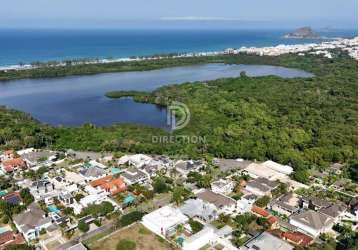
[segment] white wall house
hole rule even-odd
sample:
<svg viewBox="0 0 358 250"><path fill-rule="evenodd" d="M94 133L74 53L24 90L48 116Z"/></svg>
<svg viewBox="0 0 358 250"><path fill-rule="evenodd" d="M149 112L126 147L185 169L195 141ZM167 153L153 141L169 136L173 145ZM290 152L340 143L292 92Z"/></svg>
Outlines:
<svg viewBox="0 0 358 250"><path fill-rule="evenodd" d="M234 187L234 182L230 180L224 180L222 179L211 183L211 190L216 193L225 194L229 194L233 191Z"/></svg>
<svg viewBox="0 0 358 250"><path fill-rule="evenodd" d="M174 233L177 225L186 223L189 219L178 209L174 208L170 206L165 206L150 213L142 217L142 224L150 230L156 234L164 238Z"/></svg>
<svg viewBox="0 0 358 250"><path fill-rule="evenodd" d="M329 231L332 227L334 223L334 220L328 216L318 212L311 210L309 210L302 213L295 215L294 215L289 218L289 223L295 226L305 233L307 233L314 237L320 236L318 235L320 234Z"/></svg>
<svg viewBox="0 0 358 250"><path fill-rule="evenodd" d="M213 228L211 227L206 227L200 231L199 232L184 240L183 245L183 250L197 250L203 247L208 244L210 245L216 242L217 235L215 233Z"/></svg>

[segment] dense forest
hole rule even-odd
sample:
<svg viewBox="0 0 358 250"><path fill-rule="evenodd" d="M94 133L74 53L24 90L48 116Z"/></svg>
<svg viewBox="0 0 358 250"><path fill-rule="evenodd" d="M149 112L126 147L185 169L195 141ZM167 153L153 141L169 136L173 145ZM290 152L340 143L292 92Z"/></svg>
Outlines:
<svg viewBox="0 0 358 250"><path fill-rule="evenodd" d="M249 55L223 56L224 61L228 63L267 64L305 69L315 74L314 78L297 78L287 79L273 76L259 77L247 77L244 72L240 78L220 79L203 83L187 83L162 87L151 93L143 93L136 98L165 106L174 100L185 103L191 111L191 120L188 126L172 133L163 130L130 124L105 127L98 127L88 124L78 127L53 127L41 124L22 113L2 108L0 112L0 143L3 148L32 146L39 147L51 147L57 149L69 149L104 151L119 151L166 154L173 155L186 155L192 157L201 157L205 155L232 158L239 157L258 160L271 159L286 164L290 164L300 173L313 166L325 167L333 162L352 162L358 160L358 62L338 53L335 59L327 59L322 57L287 55L276 57L262 57ZM205 137L207 141L198 143L188 143L184 140L177 140L173 143L152 143L152 137L161 135L191 135Z"/></svg>

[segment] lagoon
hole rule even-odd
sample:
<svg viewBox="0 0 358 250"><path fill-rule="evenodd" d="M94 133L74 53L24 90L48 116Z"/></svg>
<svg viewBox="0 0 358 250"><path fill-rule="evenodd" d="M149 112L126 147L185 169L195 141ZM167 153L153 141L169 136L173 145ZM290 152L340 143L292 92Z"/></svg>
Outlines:
<svg viewBox="0 0 358 250"><path fill-rule="evenodd" d="M219 63L208 64L168 68L148 71L111 73L92 75L42 79L29 79L0 82L0 104L31 114L36 120L52 125L77 126L87 123L104 126L120 123L131 123L147 125L166 129L166 109L157 105L134 102L131 98L112 99L105 97L105 93L114 90L126 90L151 91L164 85L187 82L204 81L227 77L238 77L243 70L250 76L257 76L274 75L282 77L310 77L314 75L301 70L275 66L259 65L230 65Z"/></svg>

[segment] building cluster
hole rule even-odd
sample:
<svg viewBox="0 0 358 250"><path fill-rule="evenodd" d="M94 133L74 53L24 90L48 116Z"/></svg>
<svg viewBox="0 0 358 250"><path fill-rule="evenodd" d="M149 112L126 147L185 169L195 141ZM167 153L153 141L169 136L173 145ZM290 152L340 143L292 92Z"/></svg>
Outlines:
<svg viewBox="0 0 358 250"><path fill-rule="evenodd" d="M32 243L38 240L43 247L50 239L42 240L43 234L64 244L63 233L74 231L83 223L89 224L93 230L93 224L98 218L84 213L88 208L106 203L112 205L114 212L125 213L128 206L139 204L144 190L154 191L154 181L159 177L170 179L172 184L171 193L175 185L180 185L191 194L180 201L169 200L155 209L147 211L140 222L152 232L183 249L200 249L206 246L215 249L292 249L296 246L307 246L318 241L320 235L325 234L338 235L332 227L345 221L351 221L353 226L358 223L358 199L353 196L349 204L317 197L313 195L302 195L298 190L307 190L314 185L324 185L316 181L308 186L291 179L294 169L290 166L277 163L273 161L255 162L239 159L213 159L212 163L201 160L179 159L171 159L165 156L138 154L118 156L69 151L61 153L44 150L27 149L18 151L9 150L0 153L1 178L14 184L6 190L0 190L0 199L13 205L26 203L21 193L26 189L33 199L26 208L13 216L12 221L16 228L6 227L0 229L0 248L12 244ZM234 244L236 228L228 222L218 226L224 220L231 220L244 215L249 215L263 222L265 226L259 225L241 233L242 245ZM220 173L213 178L208 185L200 185L192 180L194 176L205 176L209 167ZM337 173L343 167L336 164L331 169ZM194 228L197 224L201 225L200 231ZM284 186L285 190L278 191Z"/></svg>
<svg viewBox="0 0 358 250"><path fill-rule="evenodd" d="M237 54L242 53L253 54L261 56L277 56L290 53L294 54L305 55L305 53L317 55L321 55L327 58L334 58L332 51L337 49L345 51L354 59L358 60L358 37L351 39L336 39L331 41L327 41L320 43L299 44L291 45L285 45L283 44L275 46L269 47L242 47L238 49L231 48L225 49L225 54Z"/></svg>

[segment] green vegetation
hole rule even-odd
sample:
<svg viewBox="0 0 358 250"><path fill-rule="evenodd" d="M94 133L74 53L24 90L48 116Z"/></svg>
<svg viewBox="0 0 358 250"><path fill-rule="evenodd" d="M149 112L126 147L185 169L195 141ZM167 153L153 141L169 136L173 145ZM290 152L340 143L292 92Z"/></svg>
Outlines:
<svg viewBox="0 0 358 250"><path fill-rule="evenodd" d="M315 56L305 56L285 55L277 57L262 57L251 55L245 55L180 59L171 59L102 65L71 66L68 68L42 69L24 72L2 74L4 78L19 77L39 77L43 74L52 76L92 72L104 68L110 72L117 71L140 70L213 61L222 61L228 63L263 64L278 65L302 69L315 73L315 78L298 78L286 79L274 76L256 77L248 77L220 79L202 84L198 83L194 84L190 83L162 87L146 95L149 102L166 105L173 100L183 102L190 108L191 120L188 126L181 130L171 133L159 129L136 125L115 125L107 127L98 127L88 124L78 127L53 127L41 124L26 114L0 107L0 144L2 148L15 148L28 147L101 151L114 151L180 155L196 158L208 155L220 157L235 158L239 157L260 160L270 159L285 164L291 164L295 170L293 177L297 180L307 182L309 177L307 170L312 167L326 168L332 162L350 163L357 162L358 156L358 63L343 54L333 60ZM200 136L206 139L194 145L181 138L173 143L153 143L152 136L167 136L170 135ZM209 176L199 182L205 188Z"/></svg>
<svg viewBox="0 0 358 250"><path fill-rule="evenodd" d="M153 188L155 193L165 193L169 191L170 187L166 182L166 180L162 177L159 177L155 178L155 179L153 183Z"/></svg>
<svg viewBox="0 0 358 250"><path fill-rule="evenodd" d="M126 62L116 62L103 64L84 64L70 65L69 63L65 66L59 66L53 67L50 65L35 63L34 66L40 66L39 68L24 70L14 70L0 71L0 80L8 80L28 78L43 78L76 75L86 75L102 73L118 72L139 71L159 69L166 67L182 66L196 64L200 64L210 62L223 62L226 57L224 56L212 56L208 57L177 58L172 58L157 60L149 60Z"/></svg>
<svg viewBox="0 0 358 250"><path fill-rule="evenodd" d="M141 220L144 215L144 213L138 211L134 211L132 212L131 212L122 216L118 221L117 224L118 227L122 227L127 226L137 221Z"/></svg>
<svg viewBox="0 0 358 250"><path fill-rule="evenodd" d="M136 245L135 242L129 240L123 239L119 241L116 248L118 250L134 250L136 249Z"/></svg>
<svg viewBox="0 0 358 250"><path fill-rule="evenodd" d="M78 224L78 229L82 232L88 232L89 230L89 225L86 223L82 221L81 220Z"/></svg>
<svg viewBox="0 0 358 250"><path fill-rule="evenodd" d="M200 222L196 221L191 218L190 218L188 223L189 223L190 226L192 230L193 235L194 234L202 230L204 226Z"/></svg>
<svg viewBox="0 0 358 250"><path fill-rule="evenodd" d="M29 188L25 188L20 191L20 196L22 200L25 205L26 206L30 205L33 201L34 203L34 198L32 194L30 192Z"/></svg>
<svg viewBox="0 0 358 250"><path fill-rule="evenodd" d="M118 98L127 97L133 97L133 99L137 102L148 102L149 100L150 93L146 92L138 91L112 91L106 93L105 96L109 98L114 98L114 99Z"/></svg>
<svg viewBox="0 0 358 250"><path fill-rule="evenodd" d="M113 212L114 210L113 204L107 201L104 201L100 204L93 204L88 206L82 210L80 217L82 217L88 215L92 215L95 217L101 216L105 216Z"/></svg>
<svg viewBox="0 0 358 250"><path fill-rule="evenodd" d="M259 206L257 207L261 207L263 208L267 206L271 199L269 196L264 196L262 197L261 197L255 201L255 205Z"/></svg>

